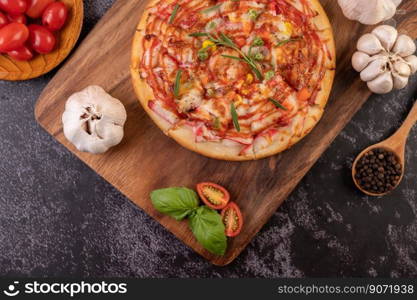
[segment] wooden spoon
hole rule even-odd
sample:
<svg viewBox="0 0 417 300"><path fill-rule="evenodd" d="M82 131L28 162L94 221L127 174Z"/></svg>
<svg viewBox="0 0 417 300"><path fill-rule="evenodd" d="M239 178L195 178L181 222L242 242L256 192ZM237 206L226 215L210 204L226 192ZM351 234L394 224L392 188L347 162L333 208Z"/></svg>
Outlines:
<svg viewBox="0 0 417 300"><path fill-rule="evenodd" d="M371 196L383 196L387 194L393 190L398 187L404 175L405 163L405 147L408 136L412 127L417 121L417 100L409 114L404 122L397 132L387 139L377 144L371 146L362 151L356 158L353 164L352 169L352 174L353 180L358 189L364 193ZM357 182L355 177L356 173L356 166L360 158L366 153L371 150L381 148L394 153L397 157L402 167L402 173L395 187L385 193L381 194L374 193L364 190Z"/></svg>
<svg viewBox="0 0 417 300"><path fill-rule="evenodd" d="M17 61L3 54L0 54L0 79L14 81L21 80L25 80L38 77L50 71L62 62L68 55L75 45L79 37L83 22L83 0L60 0L67 5L69 13L67 21L64 27L57 35L57 45L54 51L45 55L38 55L33 59L29 61Z"/></svg>

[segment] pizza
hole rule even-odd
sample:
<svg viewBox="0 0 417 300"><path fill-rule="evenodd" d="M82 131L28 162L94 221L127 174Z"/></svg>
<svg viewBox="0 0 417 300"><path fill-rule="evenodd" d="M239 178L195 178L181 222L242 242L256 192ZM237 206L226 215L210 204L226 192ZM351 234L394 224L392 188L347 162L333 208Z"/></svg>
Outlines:
<svg viewBox="0 0 417 300"><path fill-rule="evenodd" d="M335 48L331 26L325 12L317 0L150 0L135 32L132 52L131 73L136 94L145 110L162 131L186 148L212 158L236 161L260 159L286 150L306 136L320 120L331 91L335 70Z"/></svg>

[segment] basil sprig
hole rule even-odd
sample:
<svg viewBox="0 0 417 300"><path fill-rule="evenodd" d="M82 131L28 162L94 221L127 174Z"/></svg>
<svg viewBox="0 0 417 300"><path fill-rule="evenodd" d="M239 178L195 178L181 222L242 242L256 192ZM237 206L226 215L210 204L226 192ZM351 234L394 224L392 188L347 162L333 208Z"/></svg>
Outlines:
<svg viewBox="0 0 417 300"><path fill-rule="evenodd" d="M218 255L224 255L227 248L227 239L225 233L225 227L219 213L205 206L199 206L199 200L196 192L190 189L182 187L174 187L172 188L159 189L152 192L151 197L152 203L156 210L162 213L170 216L179 221L188 217L189 221L188 223L191 230L199 243L206 249L212 253Z"/></svg>

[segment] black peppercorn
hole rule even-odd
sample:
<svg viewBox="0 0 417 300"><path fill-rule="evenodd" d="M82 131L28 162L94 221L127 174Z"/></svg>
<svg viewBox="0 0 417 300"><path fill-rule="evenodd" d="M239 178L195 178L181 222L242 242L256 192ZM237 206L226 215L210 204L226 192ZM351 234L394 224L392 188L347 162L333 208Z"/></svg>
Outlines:
<svg viewBox="0 0 417 300"><path fill-rule="evenodd" d="M354 178L356 182L362 189L375 194L384 194L390 191L395 187L396 187L401 177L402 171L402 166L397 156L393 153L387 150L380 148L365 153L358 161L355 168L356 174Z"/></svg>

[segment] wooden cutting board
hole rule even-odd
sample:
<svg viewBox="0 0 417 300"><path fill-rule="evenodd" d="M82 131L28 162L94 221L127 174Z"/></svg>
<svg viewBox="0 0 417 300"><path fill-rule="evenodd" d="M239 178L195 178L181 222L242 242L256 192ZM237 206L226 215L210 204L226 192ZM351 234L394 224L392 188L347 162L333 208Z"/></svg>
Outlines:
<svg viewBox="0 0 417 300"><path fill-rule="evenodd" d="M133 0L118 0L92 31L77 50L46 87L36 105L35 114L39 123L60 142L115 187L189 246L214 264L225 265L234 260L273 214L370 95L365 85L359 81L358 74L351 69L350 59L353 54L357 38L372 28L348 20L343 16L335 0L321 0L333 26L337 45L338 63L337 74L331 97L322 120L312 132L303 141L284 153L264 160L248 162L227 162L206 158L183 148L162 133L146 114L139 104L133 91L129 71L131 42L134 32L147 1ZM200 181L213 181L228 188L233 198L241 207L245 220L245 225L242 232L238 237L229 240L228 253L222 257L213 256L202 248L192 236L185 221L180 223L155 211L152 206L149 197L150 191L161 187L180 186L194 187ZM125 137L122 143L104 155L92 155L79 152L64 138L61 121L65 102L70 95L92 84L100 85L114 96L122 100L128 112L128 119L125 129ZM417 0L405 0L400 8L407 12L396 16L400 31L417 38Z"/></svg>

